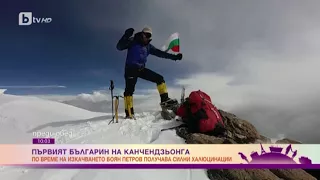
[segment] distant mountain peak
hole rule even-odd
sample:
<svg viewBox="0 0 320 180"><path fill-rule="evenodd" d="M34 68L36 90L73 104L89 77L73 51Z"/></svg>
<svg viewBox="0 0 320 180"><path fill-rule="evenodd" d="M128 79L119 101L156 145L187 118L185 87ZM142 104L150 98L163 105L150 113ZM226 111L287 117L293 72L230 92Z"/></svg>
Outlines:
<svg viewBox="0 0 320 180"><path fill-rule="evenodd" d="M8 89L0 89L0 94L4 94L4 92Z"/></svg>

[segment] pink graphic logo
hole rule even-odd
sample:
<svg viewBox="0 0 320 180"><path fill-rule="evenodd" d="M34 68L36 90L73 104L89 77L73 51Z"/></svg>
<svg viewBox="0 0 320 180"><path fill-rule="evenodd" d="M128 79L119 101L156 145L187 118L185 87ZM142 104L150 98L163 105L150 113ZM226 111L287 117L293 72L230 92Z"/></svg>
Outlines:
<svg viewBox="0 0 320 180"><path fill-rule="evenodd" d="M249 164L312 164L312 161L307 157L301 156L299 159L299 163L297 163L294 159L297 155L297 150L293 150L291 144L286 147L286 150L283 154L282 152L284 148L271 146L269 147L270 151L271 152L266 152L263 147L260 143L261 148L261 152L259 155L258 152L252 152L250 156L251 156L251 161L248 160L248 159L243 153L239 152L240 157Z"/></svg>

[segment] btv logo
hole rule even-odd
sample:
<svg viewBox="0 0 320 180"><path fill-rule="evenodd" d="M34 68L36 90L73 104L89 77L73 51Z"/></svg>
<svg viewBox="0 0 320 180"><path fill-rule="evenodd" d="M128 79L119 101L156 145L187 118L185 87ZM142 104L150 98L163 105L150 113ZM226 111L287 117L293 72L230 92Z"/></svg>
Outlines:
<svg viewBox="0 0 320 180"><path fill-rule="evenodd" d="M33 23L50 23L52 20L52 18L37 18L32 16L32 12L20 12L19 15L19 25L31 25Z"/></svg>

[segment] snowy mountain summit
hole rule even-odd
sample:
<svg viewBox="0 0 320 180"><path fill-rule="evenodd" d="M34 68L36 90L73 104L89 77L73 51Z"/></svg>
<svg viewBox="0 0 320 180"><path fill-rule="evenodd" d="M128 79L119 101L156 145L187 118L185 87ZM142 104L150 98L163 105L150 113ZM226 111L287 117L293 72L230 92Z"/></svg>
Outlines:
<svg viewBox="0 0 320 180"><path fill-rule="evenodd" d="M48 134L55 139L57 144L181 144L188 143L192 144L251 143L269 142L272 140L260 135L253 125L247 121L240 119L234 115L220 110L228 133L223 136L218 137L205 135L197 133L193 134L188 134L186 128L179 128L175 130L161 131L163 129L179 126L181 122L163 120L159 111L151 112L144 112L136 115L137 120L130 120L123 119L124 114L120 114L119 123L107 125L112 117L111 113L105 113L93 112L63 103L33 97L19 96L4 94L5 90L1 90L0 101L0 130L1 134L0 143L5 144L31 144L31 139L38 134ZM302 169L289 170L223 170L183 169L166 170L162 169L149 170L117 170L113 169L95 170L86 170L74 169L70 170L62 169L27 169L3 167L0 170L0 179L13 180L31 179L36 180L112 180L116 179L149 180L151 176L153 180L202 180L213 179L217 180L236 179L244 180L263 179L316 179Z"/></svg>
<svg viewBox="0 0 320 180"><path fill-rule="evenodd" d="M40 132L44 133L49 132L51 137L55 137L57 144L143 144L147 143L162 144L180 144L185 143L183 139L177 136L174 130L168 131L160 132L162 128L167 128L179 125L177 122L163 120L159 112L146 112L136 115L137 121L123 119L121 113L119 123L107 125L111 119L111 113L101 113L93 112L62 103L42 99L34 97L18 96L5 94L1 94L0 99L0 130L1 134L0 143L5 144L32 144L33 135ZM155 180L171 179L178 180L183 180L187 179L202 180L208 179L204 170L192 170L188 169L176 170L116 170L112 169L100 170L81 170L75 169L71 170L61 169L28 169L1 167L0 172L0 179L13 180L27 179L38 180L103 180L126 179L149 180L151 176Z"/></svg>

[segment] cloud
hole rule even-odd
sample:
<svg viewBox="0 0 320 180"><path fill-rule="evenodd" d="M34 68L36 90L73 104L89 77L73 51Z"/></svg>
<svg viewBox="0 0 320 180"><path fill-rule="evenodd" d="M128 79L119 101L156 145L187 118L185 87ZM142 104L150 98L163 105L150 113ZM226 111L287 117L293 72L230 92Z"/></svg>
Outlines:
<svg viewBox="0 0 320 180"><path fill-rule="evenodd" d="M238 71L234 71L234 74L224 75L212 72L208 72L192 74L188 77L180 79L176 79L175 84L178 87L186 86L186 96L192 91L200 89L209 94L216 106L224 110L230 111L254 124L261 133L272 138L276 138L280 134L305 142L309 142L316 143L320 134L316 129L320 126L319 117L320 98L318 94L320 91L320 81L317 77L317 68L320 64L315 58L307 63L299 61L292 62L288 61L268 61L264 59L259 60L261 54L248 52L248 55L240 54L247 57L242 59L244 64L243 68L247 70L242 72L238 66ZM95 91L89 94L80 94L62 102L93 111L102 112L111 112L110 91ZM156 89L141 89L134 96L134 106L137 113L160 110L159 103L160 99ZM169 87L169 93L171 97L180 99L181 88ZM121 99L119 110L123 113L123 102ZM123 89L117 89L116 92L123 92ZM255 68L247 68L248 65ZM270 56L261 56L267 58Z"/></svg>
<svg viewBox="0 0 320 180"><path fill-rule="evenodd" d="M70 100L75 98L77 96L73 95L67 95L51 94L44 94L42 95L25 95L27 96L31 96L40 98L49 100L61 102Z"/></svg>
<svg viewBox="0 0 320 180"><path fill-rule="evenodd" d="M76 95L58 95L52 94L36 95L32 95L40 98L52 100L61 102L74 100L87 101L93 102L110 101L111 97L110 93L104 90L100 90L98 91L94 91L90 94L91 93L83 93Z"/></svg>
<svg viewBox="0 0 320 180"><path fill-rule="evenodd" d="M112 108L111 97L111 92L108 90L98 90L91 93L83 93L76 95L31 95L40 98L56 101L64 103L88 110L96 112L111 112ZM156 111L160 110L159 102L160 104L160 98L156 90L152 89L144 89L142 90L138 90L134 96L134 100L135 110L138 113L146 112L151 111ZM124 114L124 101L120 96L119 112ZM114 97L123 94L123 89L114 89Z"/></svg>
<svg viewBox="0 0 320 180"><path fill-rule="evenodd" d="M309 54L305 53L296 54L278 55L268 51L261 51L251 48L239 50L238 56L236 56L237 61L233 64L226 67L230 70L228 74L220 75L216 73L200 73L193 75L185 79L178 79L176 84L186 85L188 90L194 90L201 89L209 93L218 107L235 113L241 117L247 119L255 125L259 131L268 136L272 136L275 134L284 134L288 137L311 143L319 143L320 132L316 130L320 125L319 119L320 115L320 94L320 83L318 67L320 66L319 55L315 51L311 51L312 46L315 42L320 40L312 36L316 39L305 39L299 43L305 47L310 47ZM304 36L310 36L309 33Z"/></svg>

